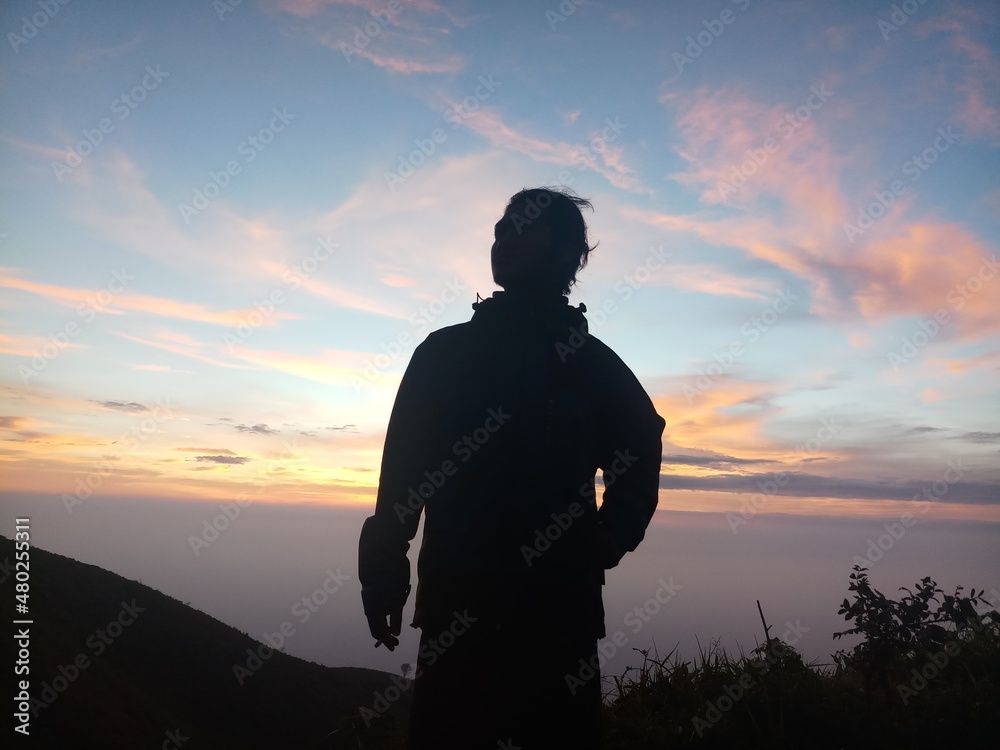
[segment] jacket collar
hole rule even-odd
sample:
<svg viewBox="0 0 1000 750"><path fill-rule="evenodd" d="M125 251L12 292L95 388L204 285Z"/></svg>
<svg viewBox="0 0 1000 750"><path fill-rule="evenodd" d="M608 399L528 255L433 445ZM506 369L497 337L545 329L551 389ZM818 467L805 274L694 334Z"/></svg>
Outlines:
<svg viewBox="0 0 1000 750"><path fill-rule="evenodd" d="M563 331L571 326L583 333L587 333L586 306L582 303L577 306L570 306L567 296L560 296L542 300L532 299L502 291L497 291L490 297L472 304L475 311L472 320L479 323L522 326Z"/></svg>

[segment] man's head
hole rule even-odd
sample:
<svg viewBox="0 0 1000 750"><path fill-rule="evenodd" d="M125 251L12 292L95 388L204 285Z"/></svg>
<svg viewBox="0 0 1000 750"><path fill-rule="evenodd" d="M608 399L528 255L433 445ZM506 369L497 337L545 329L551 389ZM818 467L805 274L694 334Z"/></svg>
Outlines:
<svg viewBox="0 0 1000 750"><path fill-rule="evenodd" d="M524 189L510 198L503 216L495 226L495 241L490 252L494 281L507 291L542 296L568 295L571 286L576 283L576 273L585 266L592 248L588 245L586 224L581 213L581 207L593 208L589 201L555 188Z"/></svg>

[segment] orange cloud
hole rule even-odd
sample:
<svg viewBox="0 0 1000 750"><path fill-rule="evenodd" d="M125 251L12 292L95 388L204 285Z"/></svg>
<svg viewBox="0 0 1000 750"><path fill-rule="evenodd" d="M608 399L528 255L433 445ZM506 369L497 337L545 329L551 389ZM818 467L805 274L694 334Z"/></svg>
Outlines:
<svg viewBox="0 0 1000 750"><path fill-rule="evenodd" d="M301 355L285 352L259 350L241 346L235 354L242 360L253 363L261 367L276 370L323 383L342 386L350 384L352 376L362 377L363 366L363 354L338 350L327 350L319 356Z"/></svg>
<svg viewBox="0 0 1000 750"><path fill-rule="evenodd" d="M892 315L928 316L943 308L949 317L942 330L946 336L953 330L963 339L974 339L1000 332L1000 263L987 247L956 225L910 225L904 234L870 245L863 258L858 258L852 274L856 277L856 291L852 298L865 318L872 319Z"/></svg>
<svg viewBox="0 0 1000 750"><path fill-rule="evenodd" d="M28 420L22 417L2 416L0 419L0 429L11 429L16 430L21 428Z"/></svg>
<svg viewBox="0 0 1000 750"><path fill-rule="evenodd" d="M926 362L927 366L943 368L952 374L965 374L980 369L991 369L1000 370L1000 351L992 351L987 353L962 359L956 358L929 358Z"/></svg>
<svg viewBox="0 0 1000 750"><path fill-rule="evenodd" d="M51 346L53 342L48 338L26 335L9 335L0 333L0 353L11 354L21 356L35 356L34 351L39 351L47 345ZM71 342L58 344L60 349L78 347L79 345Z"/></svg>
<svg viewBox="0 0 1000 750"><path fill-rule="evenodd" d="M725 376L718 376L704 391L698 388L695 374L677 385L675 394L654 396L653 400L657 410L666 420L665 437L673 444L682 448L726 453L742 458L773 458L787 450L761 435L762 422L777 412L777 408L768 403L767 396L774 385L739 380ZM695 390L681 392L684 384Z"/></svg>
<svg viewBox="0 0 1000 750"><path fill-rule="evenodd" d="M848 335L848 342L852 348L859 349L869 349L872 345L871 337L867 333L859 332L855 332Z"/></svg>
<svg viewBox="0 0 1000 750"><path fill-rule="evenodd" d="M9 274L0 274L0 286L36 294L59 304L76 307L79 313L91 316L98 313L120 315L127 311L142 312L164 317L208 323L221 326L234 327L246 322L247 316L256 309L250 306L242 310L212 311L199 304L183 302L166 298L135 294L123 291L112 294L111 287L99 290L74 288L29 281ZM294 319L298 317L279 310L263 320L260 325L273 325L283 319ZM122 275L127 278L127 272L123 268ZM121 284L113 278L116 284Z"/></svg>

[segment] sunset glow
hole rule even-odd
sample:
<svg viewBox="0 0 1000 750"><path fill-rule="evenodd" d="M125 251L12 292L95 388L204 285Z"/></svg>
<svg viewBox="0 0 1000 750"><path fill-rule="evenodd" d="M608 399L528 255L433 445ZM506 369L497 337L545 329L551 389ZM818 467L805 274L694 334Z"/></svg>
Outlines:
<svg viewBox="0 0 1000 750"><path fill-rule="evenodd" d="M736 514L778 476L753 513L894 518L931 487L934 518L1000 522L1000 264L998 258L1000 111L999 8L990 2L927 3L893 21L893 4L728 2L514 4L341 0L68 4L29 35L36 3L6 3L1 19L7 42L0 134L4 174L0 215L1 459L5 490L63 496L68 510L96 495L372 506L389 409L413 348L432 330L470 319L475 298L493 293L488 248L507 197L524 186L563 185L592 200L591 239L600 243L569 301L587 305L591 329L632 367L666 420L660 508Z"/></svg>

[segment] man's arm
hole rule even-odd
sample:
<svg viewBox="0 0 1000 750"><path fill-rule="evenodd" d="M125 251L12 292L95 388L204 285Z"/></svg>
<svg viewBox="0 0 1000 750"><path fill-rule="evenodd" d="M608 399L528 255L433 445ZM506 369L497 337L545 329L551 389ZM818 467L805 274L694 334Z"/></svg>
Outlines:
<svg viewBox="0 0 1000 750"><path fill-rule="evenodd" d="M425 342L416 348L401 382L391 414L384 446L375 513L364 522L359 543L359 571L364 609L373 637L393 650L401 630L402 610L410 590L410 565L406 553L418 527L423 501L417 490L423 479L423 472L429 469L436 443L430 438L439 419L436 412L435 375L433 359Z"/></svg>
<svg viewBox="0 0 1000 750"><path fill-rule="evenodd" d="M604 385L601 415L601 450L600 460L605 486L602 505L598 514L604 568L615 567L626 552L635 550L644 537L645 531L657 507L662 450L661 436L666 422L657 414L649 397L633 373L613 351L601 344L606 351L609 375Z"/></svg>

